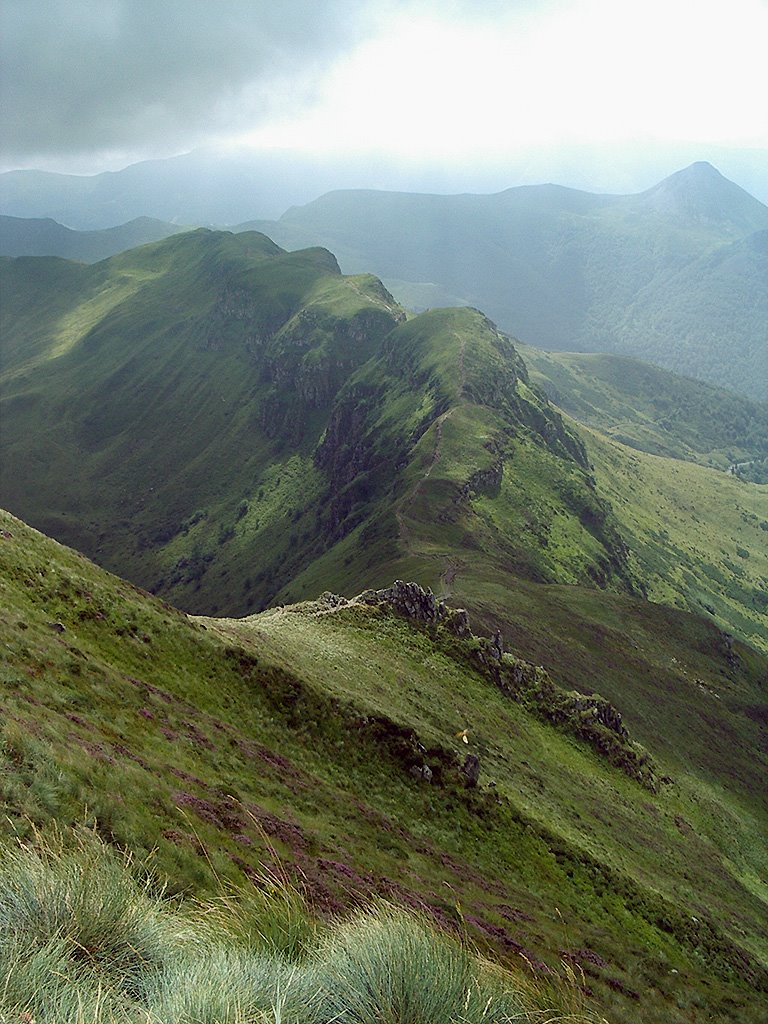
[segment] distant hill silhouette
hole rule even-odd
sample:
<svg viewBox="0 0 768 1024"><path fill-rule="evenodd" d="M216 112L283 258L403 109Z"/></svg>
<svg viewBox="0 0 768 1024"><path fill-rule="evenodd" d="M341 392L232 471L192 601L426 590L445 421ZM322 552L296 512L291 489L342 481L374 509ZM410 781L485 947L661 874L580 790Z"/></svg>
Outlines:
<svg viewBox="0 0 768 1024"><path fill-rule="evenodd" d="M51 218L38 219L0 216L0 256L56 256L88 262L95 262L140 245L159 240L187 229L146 217L140 217L117 227L93 231L77 231L66 227Z"/></svg>

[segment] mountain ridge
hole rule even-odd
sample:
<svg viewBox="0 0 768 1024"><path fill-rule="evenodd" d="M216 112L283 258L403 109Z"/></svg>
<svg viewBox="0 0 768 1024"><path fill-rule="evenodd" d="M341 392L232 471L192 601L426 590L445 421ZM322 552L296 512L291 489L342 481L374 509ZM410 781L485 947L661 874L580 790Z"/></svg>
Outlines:
<svg viewBox="0 0 768 1024"><path fill-rule="evenodd" d="M352 191L331 193L303 207L290 209L279 221L252 223L287 246L321 243L333 249L345 270L368 269L379 275L398 298L419 308L431 303L436 292L439 302L480 307L504 330L544 349L611 351L643 358L681 373L724 384L764 402L767 377L764 312L768 304L768 276L759 243L741 249L738 270L730 261L729 246L768 227L768 208L711 168L703 171L694 165L642 193L627 196L598 195L550 186L523 186L493 195L446 196ZM698 301L690 302L688 287L705 268L709 278ZM707 291L717 290L718 304L706 301Z"/></svg>
<svg viewBox="0 0 768 1024"><path fill-rule="evenodd" d="M4 261L3 334L6 364L3 376L3 494L13 510L134 580L195 612L245 613L274 602L303 600L329 589L348 594L363 581L380 588L395 578L416 578L439 593L456 593L485 626L503 626L511 610L498 606L496 586L515 587L520 580L642 594L651 585L656 599L697 611L760 647L768 642L760 579L768 573L759 524L767 518L760 487L739 492L739 481L693 466L652 462L596 440L562 417L532 382L515 346L482 313L471 309L434 310L409 319L375 277L342 277L334 256L322 249L285 253L264 235L219 233L200 228L89 266L41 257ZM724 402L731 425L722 428L748 461L747 418ZM683 488L701 496L705 515L693 519ZM633 490L632 473L640 470L649 484L644 493ZM670 528L660 534L654 520L671 515Z"/></svg>

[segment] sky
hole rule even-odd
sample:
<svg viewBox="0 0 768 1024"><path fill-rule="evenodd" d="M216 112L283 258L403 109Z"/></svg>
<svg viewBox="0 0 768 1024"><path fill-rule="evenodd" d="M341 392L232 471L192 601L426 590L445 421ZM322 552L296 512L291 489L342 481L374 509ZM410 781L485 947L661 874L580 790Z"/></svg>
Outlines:
<svg viewBox="0 0 768 1024"><path fill-rule="evenodd" d="M87 174L204 147L233 150L270 148L411 167L456 170L456 180L481 182L503 174L561 176L627 179L650 186L663 168L670 173L690 158L763 163L768 187L768 0L323 0L0 0L1 75L0 170L32 167Z"/></svg>

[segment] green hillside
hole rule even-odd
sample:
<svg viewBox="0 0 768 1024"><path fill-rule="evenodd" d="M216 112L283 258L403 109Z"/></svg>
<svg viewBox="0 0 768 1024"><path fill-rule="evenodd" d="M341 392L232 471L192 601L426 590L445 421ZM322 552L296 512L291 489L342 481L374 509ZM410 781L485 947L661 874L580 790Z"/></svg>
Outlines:
<svg viewBox="0 0 768 1024"><path fill-rule="evenodd" d="M768 279L768 231L763 230L722 246L699 257L649 288L641 290L620 324L615 350L633 354L677 372L723 385L763 402L768 402ZM676 340L670 347L670 337Z"/></svg>
<svg viewBox="0 0 768 1024"><path fill-rule="evenodd" d="M520 540L515 523L484 522L475 542L495 555L503 542L509 570L543 580L587 580L634 589L624 570L622 545L588 474L584 449L543 398L526 387L526 371L514 349L481 314L470 310L433 312L403 323L404 315L375 278L344 278L323 249L285 254L264 237L193 231L86 268L58 260L15 260L5 264L3 415L3 496L9 508L129 577L193 610L242 612L265 604L303 571L322 579L368 579L355 554L364 547L367 568L380 574L415 548L408 520L423 521L427 494L421 482L440 447L448 453L442 493L450 504L431 542L438 550L463 546L465 512L475 490L494 492L512 447L534 471L552 510ZM558 514L557 544L541 538Z"/></svg>
<svg viewBox="0 0 768 1024"><path fill-rule="evenodd" d="M285 486L310 499L317 487L310 454L324 428L336 390L404 315L378 282L369 277L341 278L332 255L319 249L286 255L265 237L200 231L178 236L89 267L54 259L18 259L3 263L3 496L7 504L41 526L134 578L148 584L167 574L169 592L192 593L208 563L210 548L223 549L243 515L243 500L269 492L270 508L262 506L263 528L281 534L276 557L289 546L283 527L286 508L276 481L285 465Z"/></svg>
<svg viewBox="0 0 768 1024"><path fill-rule="evenodd" d="M722 649L722 633L702 620L629 597L602 602L625 618L635 670L624 688L624 722L605 701L577 696L559 679L468 631L465 617L445 609L419 587L399 587L351 601L332 597L239 620L190 619L3 514L0 534L4 717L2 732L4 831L29 837L34 824L86 821L103 837L142 856L155 849L153 870L170 878L171 891L209 894L228 881L239 887L276 869L298 879L313 911L325 916L376 894L426 911L449 929L464 931L501 961L547 980L546 965L571 964L600 1011L614 1021L760 1020L768 978L765 877L763 756L757 735L767 662L736 641ZM646 721L658 712L659 694L669 695L667 727L653 737ZM677 720L694 693L702 714ZM473 786L466 754L479 757L479 779ZM649 753L635 745L642 730Z"/></svg>
<svg viewBox="0 0 768 1024"><path fill-rule="evenodd" d="M362 585L385 586L394 578L414 578L460 600L489 627L513 621L512 607L520 582L593 587L658 599L709 615L723 628L765 649L768 644L768 610L764 607L766 490L693 466L681 469L676 461L643 461L646 485L636 486L636 454L584 441L534 386L516 349L481 313L470 309L436 310L408 319L374 277L344 278L324 249L285 253L263 236L200 231L178 236L89 267L53 259L18 259L4 264L3 497L10 509L116 571L193 612L241 614L278 602L314 598L326 588L352 596ZM642 444L657 437L667 450L707 461L760 454L765 429L759 406L660 374L643 383L640 369L618 389L606 358L600 383L581 384L580 398L563 405L605 430L621 404ZM699 430L703 390L708 410L720 410L705 431ZM561 391L576 394L576 370L557 378Z"/></svg>
<svg viewBox="0 0 768 1024"><path fill-rule="evenodd" d="M768 405L754 402L715 386L673 375L648 364L616 355L547 352L515 342L528 368L533 382L542 387L552 402L577 420L626 445L653 454L692 461L744 475L756 482L768 482Z"/></svg>
<svg viewBox="0 0 768 1024"><path fill-rule="evenodd" d="M482 309L503 329L540 348L619 352L649 360L669 369L739 391L765 402L768 371L765 327L768 292L764 233L768 226L768 208L705 163L696 163L637 196L596 195L551 185L518 187L495 195L447 196L365 191L339 191L287 211L278 221L252 223L285 246L324 245L336 253L345 272L367 269L380 276L403 303L414 309L447 304L472 304Z"/></svg>

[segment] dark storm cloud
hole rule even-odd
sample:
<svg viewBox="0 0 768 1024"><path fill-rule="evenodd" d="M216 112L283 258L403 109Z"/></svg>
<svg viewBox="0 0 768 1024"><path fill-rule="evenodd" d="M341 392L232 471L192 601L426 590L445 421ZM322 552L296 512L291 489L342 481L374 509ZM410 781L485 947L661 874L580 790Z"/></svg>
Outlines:
<svg viewBox="0 0 768 1024"><path fill-rule="evenodd" d="M159 146L192 145L209 135L256 126L264 118L306 100L313 73L319 71L365 32L369 4L351 0L44 0L2 0L2 143L5 162L22 157Z"/></svg>

